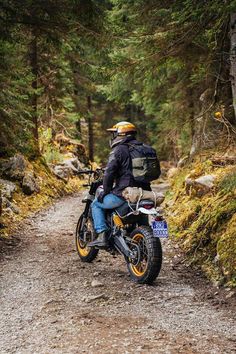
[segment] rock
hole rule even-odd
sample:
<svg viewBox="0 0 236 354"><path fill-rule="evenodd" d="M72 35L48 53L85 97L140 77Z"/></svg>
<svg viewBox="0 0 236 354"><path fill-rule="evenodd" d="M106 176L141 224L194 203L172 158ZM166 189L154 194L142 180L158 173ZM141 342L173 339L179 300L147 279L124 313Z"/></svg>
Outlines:
<svg viewBox="0 0 236 354"><path fill-rule="evenodd" d="M122 274L118 273L117 276L118 277L124 277L124 274Z"/></svg>
<svg viewBox="0 0 236 354"><path fill-rule="evenodd" d="M174 177L175 175L176 177L176 175L179 171L180 170L176 167L172 167L172 169L171 167L167 173L168 180L169 179L170 179Z"/></svg>
<svg viewBox="0 0 236 354"><path fill-rule="evenodd" d="M100 294L98 295L92 296L86 299L85 301L86 303L90 303L97 300L101 299L106 300L108 300L108 297L104 294Z"/></svg>
<svg viewBox="0 0 236 354"><path fill-rule="evenodd" d="M7 209L9 212L9 208L13 213L18 214L19 214L19 210L20 211L18 207L13 203L9 201L6 197L2 197L1 200L2 198L2 206L3 212L6 212Z"/></svg>
<svg viewBox="0 0 236 354"><path fill-rule="evenodd" d="M153 184L152 183L152 188L155 192L164 193L162 194L166 193L166 191L170 188L170 184L167 182L161 182L163 183Z"/></svg>
<svg viewBox="0 0 236 354"><path fill-rule="evenodd" d="M2 173L2 175L10 179L11 180L22 181L23 178L25 174L28 164L27 160L25 159L23 155L19 154L17 154L6 162L2 163L1 169Z"/></svg>
<svg viewBox="0 0 236 354"><path fill-rule="evenodd" d="M226 295L226 299L228 299L234 297L236 295L235 291L231 291Z"/></svg>
<svg viewBox="0 0 236 354"><path fill-rule="evenodd" d="M7 180L1 179L0 180L0 188L2 197L4 197L11 200L12 198L12 196L15 191L17 187L15 186L17 185L12 182Z"/></svg>
<svg viewBox="0 0 236 354"><path fill-rule="evenodd" d="M213 175L204 175L206 176L202 176L196 179L195 178L195 183L197 183L197 184L210 189L214 186L215 176Z"/></svg>
<svg viewBox="0 0 236 354"><path fill-rule="evenodd" d="M197 196L202 196L210 191L214 185L215 177L214 175L204 175L206 176L202 176L195 179L193 179L188 176L185 179L185 190L188 195L190 195L192 190L194 190L195 191Z"/></svg>
<svg viewBox="0 0 236 354"><path fill-rule="evenodd" d="M75 174L80 170L84 167L83 166L81 162L79 161L77 157L73 157L75 158L68 158L66 159L62 162L56 165L51 165L51 169L54 174L59 178L67 182L69 178L70 177Z"/></svg>
<svg viewBox="0 0 236 354"><path fill-rule="evenodd" d="M92 287L102 287L104 284L101 282L95 279L94 279L91 284Z"/></svg>
<svg viewBox="0 0 236 354"><path fill-rule="evenodd" d="M40 190L40 189L36 179L34 176L33 172L27 172L23 178L22 185L22 189L25 195L30 195L36 192L37 194Z"/></svg>
<svg viewBox="0 0 236 354"><path fill-rule="evenodd" d="M82 169L82 165L78 159L79 158L70 158L72 159L67 159L63 161L60 165L66 167L71 170L72 174L74 172L77 172Z"/></svg>
<svg viewBox="0 0 236 354"><path fill-rule="evenodd" d="M59 165L57 165L53 167L52 166L51 170L58 178L63 180L67 182L68 179L71 175L70 169L66 167Z"/></svg>
<svg viewBox="0 0 236 354"><path fill-rule="evenodd" d="M38 233L34 236L39 237L44 237L46 235L43 233Z"/></svg>

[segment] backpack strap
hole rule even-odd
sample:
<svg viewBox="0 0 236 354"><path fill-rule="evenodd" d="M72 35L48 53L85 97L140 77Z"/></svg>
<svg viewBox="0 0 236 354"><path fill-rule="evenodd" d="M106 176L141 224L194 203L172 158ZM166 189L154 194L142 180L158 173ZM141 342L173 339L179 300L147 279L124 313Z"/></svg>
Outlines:
<svg viewBox="0 0 236 354"><path fill-rule="evenodd" d="M128 146L133 148L134 150L138 151L140 150L136 147L137 146L129 143L126 143L127 146L128 144ZM146 160L148 160L148 158L146 154L144 153L145 158L146 156ZM143 144L143 142L141 145L140 143L140 147L145 145Z"/></svg>
<svg viewBox="0 0 236 354"><path fill-rule="evenodd" d="M128 143L126 143L122 145L128 145L126 146L131 147L135 150L138 151L137 147L136 146L136 145ZM140 144L140 146L143 146L143 144Z"/></svg>

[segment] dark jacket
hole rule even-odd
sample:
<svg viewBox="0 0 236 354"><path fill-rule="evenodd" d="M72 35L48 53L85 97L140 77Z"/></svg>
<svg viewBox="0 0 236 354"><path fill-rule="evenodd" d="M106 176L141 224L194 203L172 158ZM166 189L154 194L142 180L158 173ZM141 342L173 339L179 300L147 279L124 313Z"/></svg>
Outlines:
<svg viewBox="0 0 236 354"><path fill-rule="evenodd" d="M130 154L128 145L124 145L127 143L134 145L138 145L142 144L135 139L130 137L128 137L113 148L109 156L108 164L107 165L104 176L103 183L104 190L104 194L112 193L118 196L122 196L122 192L127 186L134 187L140 187L146 190L151 190L150 183L141 184L134 181L132 173L132 162Z"/></svg>

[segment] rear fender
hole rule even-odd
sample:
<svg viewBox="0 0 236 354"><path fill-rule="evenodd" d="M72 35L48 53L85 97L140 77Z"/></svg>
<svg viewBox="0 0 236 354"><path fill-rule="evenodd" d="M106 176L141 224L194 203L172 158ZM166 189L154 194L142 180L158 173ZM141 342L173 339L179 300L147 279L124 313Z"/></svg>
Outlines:
<svg viewBox="0 0 236 354"><path fill-rule="evenodd" d="M146 209L142 207L138 208L138 211L142 213L142 214L151 215L157 215L157 212L155 208L147 209Z"/></svg>

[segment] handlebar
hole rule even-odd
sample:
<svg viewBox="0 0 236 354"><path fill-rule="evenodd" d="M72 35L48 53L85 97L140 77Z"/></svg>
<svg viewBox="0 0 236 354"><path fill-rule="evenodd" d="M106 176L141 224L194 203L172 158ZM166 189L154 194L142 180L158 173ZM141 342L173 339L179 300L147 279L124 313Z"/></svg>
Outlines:
<svg viewBox="0 0 236 354"><path fill-rule="evenodd" d="M86 170L82 170L75 173L79 175L86 174L90 175L95 174L100 172L104 172L106 170L102 168L98 168L95 170L88 169Z"/></svg>
<svg viewBox="0 0 236 354"><path fill-rule="evenodd" d="M79 171L76 172L77 175L89 175L88 179L88 183L83 184L83 187L90 187L92 185L91 182L91 178L95 181L93 182L100 180L102 181L103 172L106 170L102 168L98 168L94 170L90 169L83 170Z"/></svg>
<svg viewBox="0 0 236 354"><path fill-rule="evenodd" d="M96 171L90 170L82 170L77 172L75 173L80 175L81 174L91 174L95 172Z"/></svg>

